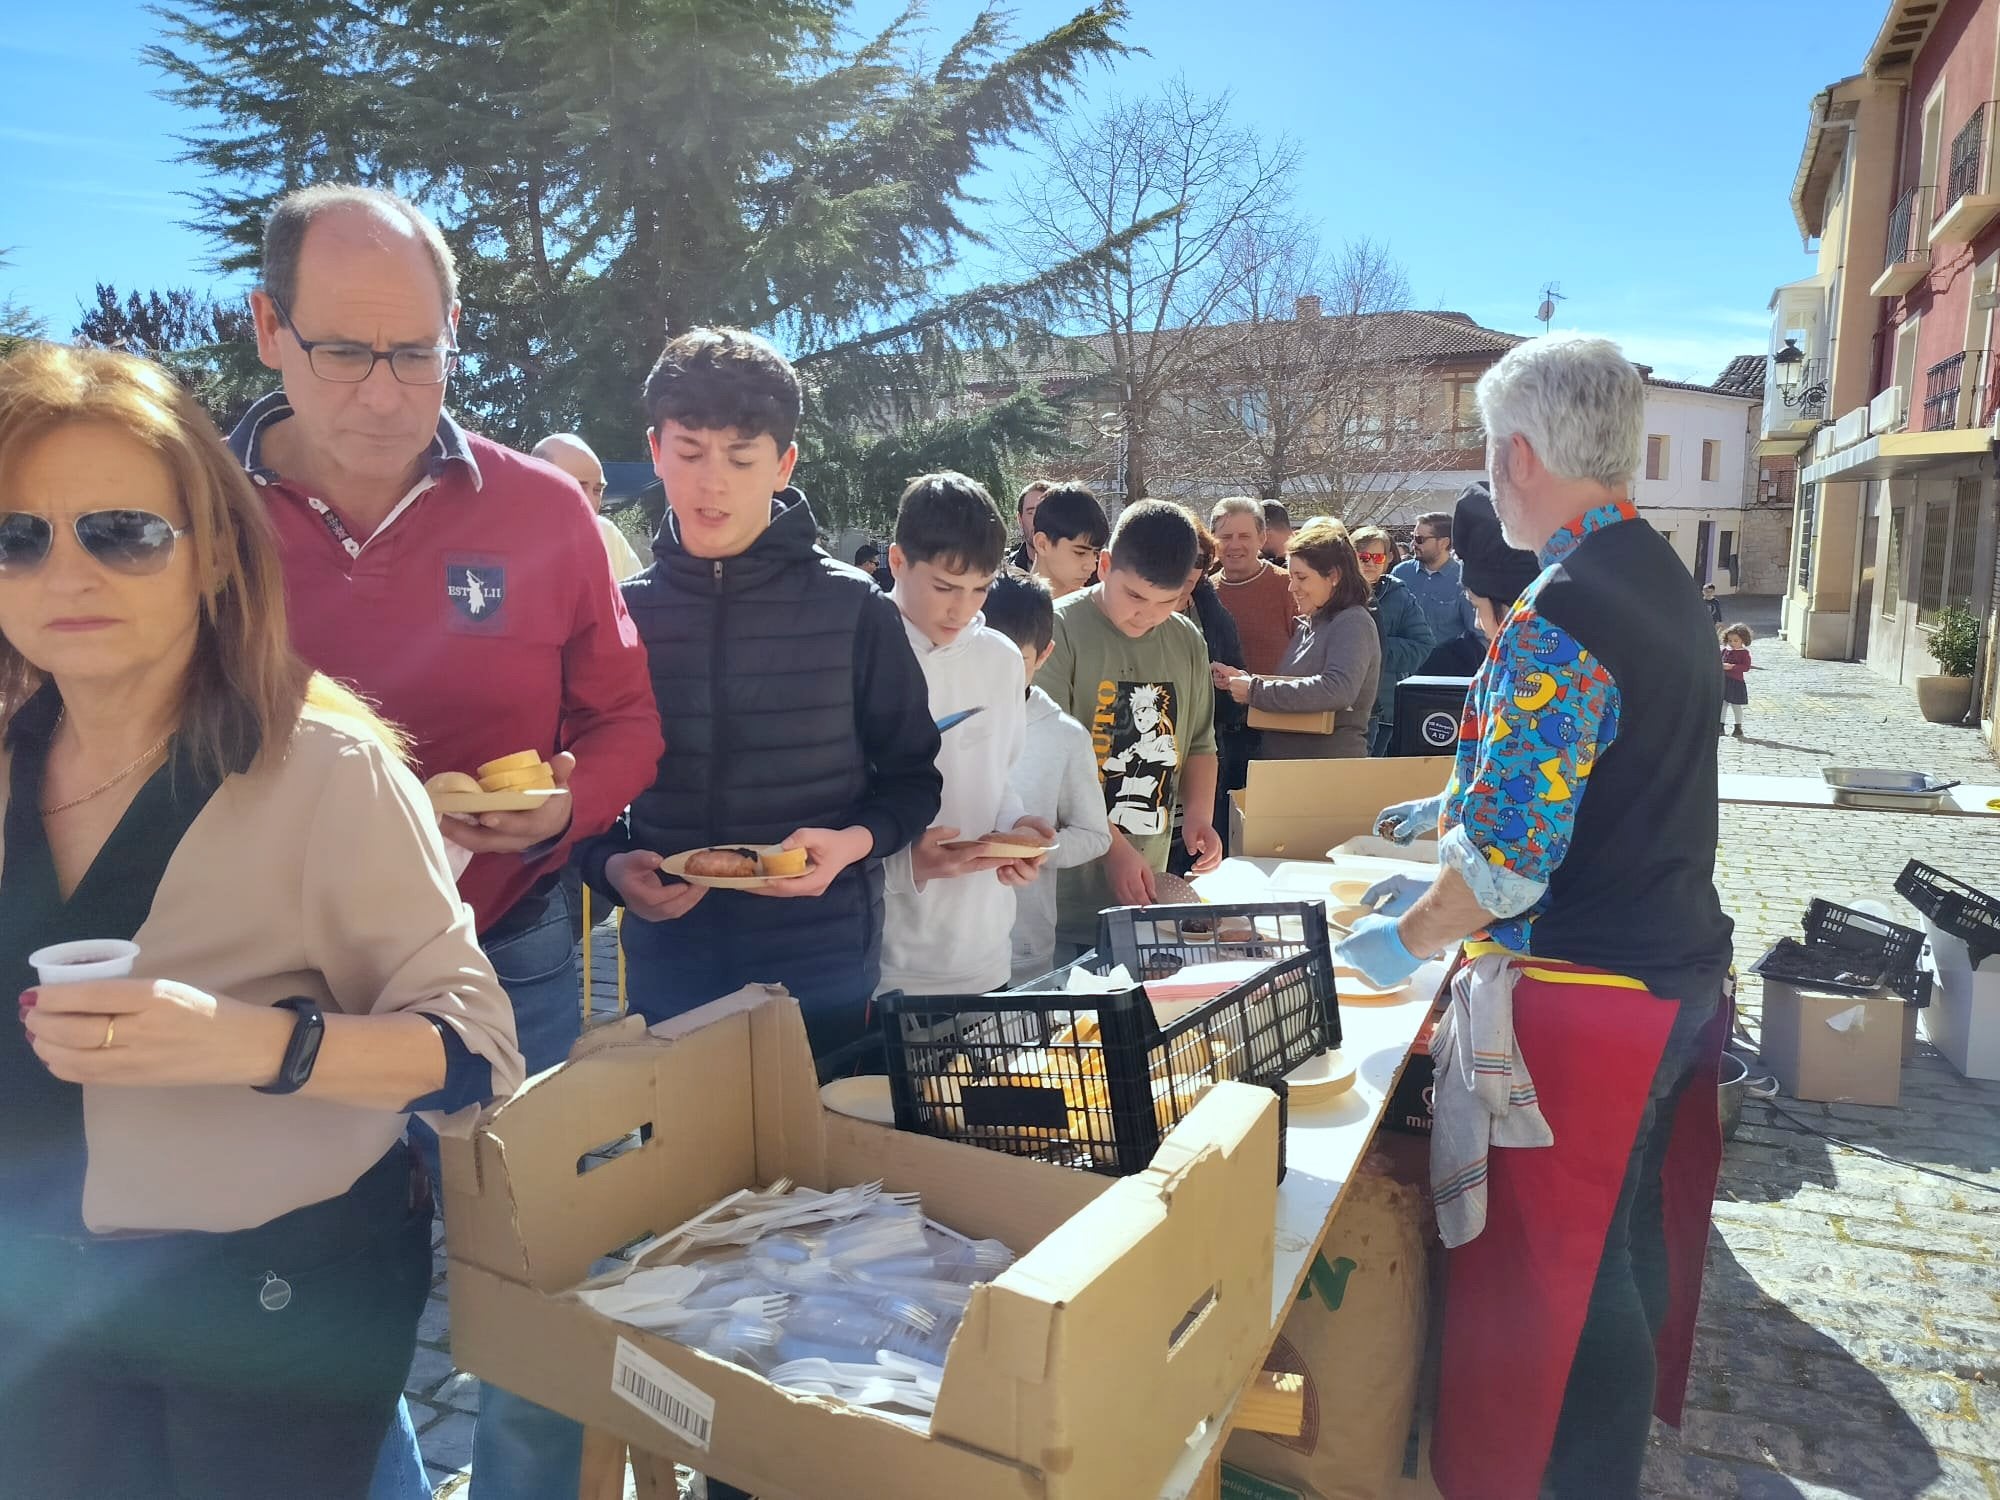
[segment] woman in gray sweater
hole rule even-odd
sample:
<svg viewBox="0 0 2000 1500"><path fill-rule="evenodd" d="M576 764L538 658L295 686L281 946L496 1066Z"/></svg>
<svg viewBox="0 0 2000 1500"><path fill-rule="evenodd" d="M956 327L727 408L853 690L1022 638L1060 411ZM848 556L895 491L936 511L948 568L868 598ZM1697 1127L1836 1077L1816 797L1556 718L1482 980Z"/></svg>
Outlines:
<svg viewBox="0 0 2000 1500"><path fill-rule="evenodd" d="M1215 685L1252 709L1281 714L1334 714L1331 733L1259 727L1259 759L1365 757L1368 752L1368 725L1382 668L1380 638L1368 607L1369 593L1346 529L1338 520L1317 517L1293 534L1287 548L1291 595L1300 615L1277 674L1259 677L1219 663L1214 669Z"/></svg>

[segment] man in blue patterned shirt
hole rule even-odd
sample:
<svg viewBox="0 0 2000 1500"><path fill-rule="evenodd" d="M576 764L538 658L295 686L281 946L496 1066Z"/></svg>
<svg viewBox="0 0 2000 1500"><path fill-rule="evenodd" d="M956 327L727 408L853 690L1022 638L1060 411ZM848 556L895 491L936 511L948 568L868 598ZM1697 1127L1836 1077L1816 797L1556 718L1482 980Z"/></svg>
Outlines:
<svg viewBox="0 0 2000 1500"><path fill-rule="evenodd" d="M1503 955L1515 1047L1555 1141L1542 1149L1493 1149L1485 1159L1486 1229L1452 1254L1434 1465L1447 1495L1636 1498L1651 1413L1677 1421L1719 1148L1713 1100L1732 932L1712 884L1718 822L1713 732L1721 694L1710 625L1694 580L1628 498L1643 433L1643 385L1633 366L1607 341L1557 335L1520 345L1483 377L1479 390L1495 507L1508 543L1537 552L1543 570L1510 611L1470 690L1454 774L1441 797L1385 810L1380 823L1395 838L1437 831L1440 867L1434 880L1398 876L1369 894L1380 906L1340 946L1341 959L1383 985L1409 977L1421 956L1457 947Z"/></svg>

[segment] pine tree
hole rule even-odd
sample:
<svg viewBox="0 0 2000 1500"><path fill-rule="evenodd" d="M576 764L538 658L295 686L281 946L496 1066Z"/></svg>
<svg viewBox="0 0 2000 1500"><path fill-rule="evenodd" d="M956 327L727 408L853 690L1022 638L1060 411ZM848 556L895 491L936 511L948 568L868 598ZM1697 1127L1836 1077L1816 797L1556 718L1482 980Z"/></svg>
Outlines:
<svg viewBox="0 0 2000 1500"><path fill-rule="evenodd" d="M256 358L254 321L241 299L221 300L190 288L128 292L122 299L112 284L96 283L93 304L84 310L72 331L73 339L151 357L164 366L207 410L225 431L269 385L272 377Z"/></svg>
<svg viewBox="0 0 2000 1500"><path fill-rule="evenodd" d="M214 119L187 136L187 155L219 183L200 197L198 223L219 241L226 270L254 267L262 216L273 194L316 180L352 180L394 187L428 207L461 259L464 364L452 398L475 426L520 445L553 430L579 430L608 457L642 456L638 388L665 334L708 322L756 328L795 354L808 387L807 476L837 459L844 473L818 476L832 521L862 521L891 503L862 472L934 437L968 351L1032 339L1158 215L1022 282L960 289L959 258L984 243L964 217L980 165L1063 103L1088 65L1122 56L1126 0L1100 0L1045 36L1015 45L999 15L985 11L934 63L919 62L916 6L873 39L845 37L846 0L419 0L362 7L340 0L186 0L158 8L168 36L147 55L172 80L165 94ZM1015 413L962 421L958 438L988 444L977 467L997 470L1010 442L1039 441L1054 428Z"/></svg>
<svg viewBox="0 0 2000 1500"><path fill-rule="evenodd" d="M22 343L41 337L46 332L44 322L29 311L27 307L4 295L0 295L0 358L4 358ZM9 264L6 255L0 252L0 269Z"/></svg>

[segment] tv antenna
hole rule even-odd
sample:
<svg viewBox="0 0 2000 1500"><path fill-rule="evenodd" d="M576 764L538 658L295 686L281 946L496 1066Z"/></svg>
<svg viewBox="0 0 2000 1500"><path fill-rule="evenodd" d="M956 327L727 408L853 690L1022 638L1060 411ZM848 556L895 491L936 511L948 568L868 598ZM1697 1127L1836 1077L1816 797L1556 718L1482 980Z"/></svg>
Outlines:
<svg viewBox="0 0 2000 1500"><path fill-rule="evenodd" d="M1542 323L1545 333L1549 330L1556 310L1556 303L1566 299L1560 291L1560 284L1552 281L1545 284L1541 294L1542 300L1535 316Z"/></svg>

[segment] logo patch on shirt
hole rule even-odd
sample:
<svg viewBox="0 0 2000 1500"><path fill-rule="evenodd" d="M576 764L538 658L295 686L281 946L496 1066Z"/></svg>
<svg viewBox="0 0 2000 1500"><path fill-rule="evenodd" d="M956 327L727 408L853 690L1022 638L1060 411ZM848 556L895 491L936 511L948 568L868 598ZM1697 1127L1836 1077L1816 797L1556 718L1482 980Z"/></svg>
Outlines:
<svg viewBox="0 0 2000 1500"><path fill-rule="evenodd" d="M1106 680L1099 682L1091 731L1110 824L1131 836L1143 839L1166 833L1170 827L1175 781L1179 764L1176 691L1172 682L1129 682Z"/></svg>
<svg viewBox="0 0 2000 1500"><path fill-rule="evenodd" d="M445 595L462 625L474 628L497 626L503 611L507 592L506 567L490 560L448 556L444 562Z"/></svg>

